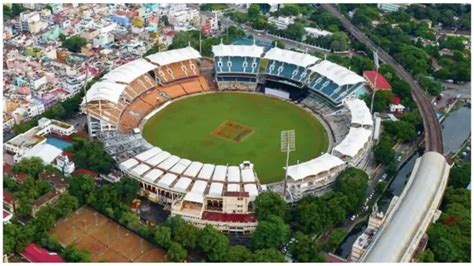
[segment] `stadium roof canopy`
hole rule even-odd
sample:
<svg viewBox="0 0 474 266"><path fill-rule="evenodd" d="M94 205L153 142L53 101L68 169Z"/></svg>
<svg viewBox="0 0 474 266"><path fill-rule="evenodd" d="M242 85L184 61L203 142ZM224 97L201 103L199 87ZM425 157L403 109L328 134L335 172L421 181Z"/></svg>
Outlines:
<svg viewBox="0 0 474 266"><path fill-rule="evenodd" d="M165 151L161 151L161 152L154 156L146 160L146 163L150 165L155 166L159 164L171 156L171 155L169 152Z"/></svg>
<svg viewBox="0 0 474 266"><path fill-rule="evenodd" d="M310 70L328 78L340 86L344 85L353 84L357 84L366 80L352 71L346 68L339 65L326 60L320 62L309 68Z"/></svg>
<svg viewBox="0 0 474 266"><path fill-rule="evenodd" d="M264 51L264 48L256 45L228 45L220 44L218 45L212 46L212 51L215 57L216 56L226 56L251 57L255 57L260 58Z"/></svg>
<svg viewBox="0 0 474 266"><path fill-rule="evenodd" d="M272 48L265 54L264 58L271 60L274 60L303 67L307 67L312 64L321 59L311 55L283 49L277 48Z"/></svg>
<svg viewBox="0 0 474 266"><path fill-rule="evenodd" d="M131 158L125 161L120 163L120 168L125 169L130 169L135 166L139 164L140 163L136 160L137 159Z"/></svg>
<svg viewBox="0 0 474 266"><path fill-rule="evenodd" d="M161 149L157 147L154 147L141 153L135 156L135 158L141 161L145 161L150 158L156 155L161 152Z"/></svg>
<svg viewBox="0 0 474 266"><path fill-rule="evenodd" d="M200 194L192 192L187 192L184 198L184 201L194 202L198 203L202 203L204 202L204 198L202 194Z"/></svg>
<svg viewBox="0 0 474 266"><path fill-rule="evenodd" d="M227 183L227 191L230 192L240 192L241 187L240 184L233 183L229 183L228 185Z"/></svg>
<svg viewBox="0 0 474 266"><path fill-rule="evenodd" d="M359 99L352 99L354 100L349 100L345 102L345 104L350 111L351 115L351 123L359 124L362 125L373 126L373 121L372 116L369 109L364 101Z"/></svg>
<svg viewBox="0 0 474 266"><path fill-rule="evenodd" d="M212 183L211 184L209 190L208 195L213 196L221 196L223 191L223 187L224 187L223 183L218 183L214 182Z"/></svg>
<svg viewBox="0 0 474 266"><path fill-rule="evenodd" d="M370 137L371 137L372 131L364 128L351 127L347 135L340 144L333 149L341 154L354 158L357 154L364 146L368 142Z"/></svg>
<svg viewBox="0 0 474 266"><path fill-rule="evenodd" d="M331 154L326 153L316 158L309 161L294 165L288 167L288 175L294 180L300 180L305 178L309 176L313 176L325 171L328 171L333 168L345 164L341 159Z"/></svg>
<svg viewBox="0 0 474 266"><path fill-rule="evenodd" d="M193 161L186 170L183 175L186 176L195 178L201 169L203 165L203 163L195 161Z"/></svg>
<svg viewBox="0 0 474 266"><path fill-rule="evenodd" d="M199 52L193 48L189 46L188 47L179 49L175 49L162 52L160 52L150 55L145 58L149 59L152 62L161 66L168 65L173 63L180 62L186 60L202 58Z"/></svg>
<svg viewBox="0 0 474 266"><path fill-rule="evenodd" d="M127 63L116 68L105 75L103 79L112 81L116 82L129 83L133 81L142 75L158 67L154 66L156 65L150 63L144 59L140 58L133 61Z"/></svg>
<svg viewBox="0 0 474 266"><path fill-rule="evenodd" d="M103 100L109 101L115 104L117 104L120 98L120 96L127 86L126 84L121 84L108 80L105 80L94 83L91 87L86 93L86 97L84 97L83 102L90 102L94 101Z"/></svg>

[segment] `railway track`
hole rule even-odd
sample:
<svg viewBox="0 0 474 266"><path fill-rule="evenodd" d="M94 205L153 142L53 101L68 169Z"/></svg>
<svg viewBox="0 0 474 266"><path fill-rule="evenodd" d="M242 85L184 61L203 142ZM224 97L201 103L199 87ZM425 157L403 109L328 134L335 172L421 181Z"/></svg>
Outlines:
<svg viewBox="0 0 474 266"><path fill-rule="evenodd" d="M401 78L407 81L411 87L412 96L419 109L423 122L425 137L425 151L434 151L443 154L443 144L441 127L434 110L429 99L425 94L423 90L411 75L406 71L402 65L397 62L394 58L373 42L360 30L356 27L341 13L332 5L326 4L322 4L320 6L341 20L341 22L344 27L353 37L367 46L372 50L377 51L380 59L386 63L392 66L395 71L399 76Z"/></svg>

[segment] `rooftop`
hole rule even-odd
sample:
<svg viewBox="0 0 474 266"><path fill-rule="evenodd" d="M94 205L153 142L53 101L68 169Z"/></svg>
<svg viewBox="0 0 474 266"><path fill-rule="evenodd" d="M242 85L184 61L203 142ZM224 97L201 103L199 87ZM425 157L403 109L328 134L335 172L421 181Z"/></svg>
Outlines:
<svg viewBox="0 0 474 266"><path fill-rule="evenodd" d="M204 211L202 217L203 220L215 221L220 222L232 222L249 223L253 223L257 221L255 215L253 214L240 214L220 213L216 212Z"/></svg>
<svg viewBox="0 0 474 266"><path fill-rule="evenodd" d="M56 253L51 253L47 250L38 246L34 243L29 243L24 250L21 255L31 262L36 263L36 262L40 263L51 262L62 263L65 261Z"/></svg>
<svg viewBox="0 0 474 266"><path fill-rule="evenodd" d="M383 75L376 71L364 71L363 74L370 83L374 86L376 90L389 90L391 89L391 85L390 84L385 78Z"/></svg>

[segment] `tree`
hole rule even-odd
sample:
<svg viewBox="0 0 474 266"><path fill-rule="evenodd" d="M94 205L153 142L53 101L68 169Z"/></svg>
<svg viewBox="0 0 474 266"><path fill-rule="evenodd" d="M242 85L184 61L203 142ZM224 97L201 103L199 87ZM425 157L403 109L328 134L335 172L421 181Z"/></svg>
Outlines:
<svg viewBox="0 0 474 266"><path fill-rule="evenodd" d="M387 184L386 181L381 181L377 183L375 190L377 194L381 194L384 190Z"/></svg>
<svg viewBox="0 0 474 266"><path fill-rule="evenodd" d="M303 24L298 22L296 22L287 26L289 27L284 31L287 38L293 39L294 40L301 41L303 36L305 35L306 31Z"/></svg>
<svg viewBox="0 0 474 266"><path fill-rule="evenodd" d="M113 166L113 161L112 157L105 152L103 145L100 141L95 140L90 142L88 141L81 141L78 143L74 143L73 147L75 158L75 162L78 167L89 169L96 171L103 174L109 174Z"/></svg>
<svg viewBox="0 0 474 266"><path fill-rule="evenodd" d="M227 257L226 261L229 262L241 262L239 263L246 262L251 262L253 253L244 246L240 245L232 245L231 247L230 245L227 253Z"/></svg>
<svg viewBox="0 0 474 266"><path fill-rule="evenodd" d="M386 164L394 161L395 156L395 152L393 148L394 144L391 138L386 134L382 134L382 135L378 143L374 146L373 150L374 152L374 156L377 163L382 163Z"/></svg>
<svg viewBox="0 0 474 266"><path fill-rule="evenodd" d="M331 233L331 234L324 244L324 248L329 251L331 251L335 250L344 239L346 237L347 233L343 228L335 228Z"/></svg>
<svg viewBox="0 0 474 266"><path fill-rule="evenodd" d="M200 234L200 230L192 225L187 223L179 216L174 216L169 218L166 222L166 226L170 226L172 234L172 239L181 245L187 248L195 248L197 244Z"/></svg>
<svg viewBox="0 0 474 266"><path fill-rule="evenodd" d="M90 255L89 251L85 250L80 250L76 248L75 244L71 244L73 245L69 245L62 251L61 256L65 261L70 262L89 262L90 260Z"/></svg>
<svg viewBox="0 0 474 266"><path fill-rule="evenodd" d="M183 262L187 255L187 251L178 243L174 242L172 242L168 250L167 251L167 259L168 261L177 262Z"/></svg>
<svg viewBox="0 0 474 266"><path fill-rule="evenodd" d="M83 38L78 35L76 35L66 39L62 44L62 47L67 48L70 52L77 53L81 51L81 48L87 44L87 39Z"/></svg>
<svg viewBox="0 0 474 266"><path fill-rule="evenodd" d="M276 47L281 49L285 49L285 45L281 40L277 40L276 43Z"/></svg>
<svg viewBox="0 0 474 266"><path fill-rule="evenodd" d="M351 167L350 167L340 173L336 179L334 191L339 192L348 197L350 200L348 203L349 211L356 211L364 203L368 186L368 176L363 170Z"/></svg>
<svg viewBox="0 0 474 266"><path fill-rule="evenodd" d="M404 143L415 140L417 136L416 130L414 125L405 121L404 121L398 120L400 121L385 121L383 122L384 130L388 134L393 137L398 141Z"/></svg>
<svg viewBox="0 0 474 266"><path fill-rule="evenodd" d="M471 163L469 162L465 162L467 163L457 164L452 168L450 172L450 176L447 184L455 188L466 188L469 184L471 180Z"/></svg>
<svg viewBox="0 0 474 266"><path fill-rule="evenodd" d="M207 254L209 261L214 262L221 262L225 261L229 245L229 241L226 235L217 230L213 227L209 225L206 225L200 234L198 246Z"/></svg>
<svg viewBox="0 0 474 266"><path fill-rule="evenodd" d="M163 226L158 226L154 233L154 239L158 246L163 247L161 248L167 249L170 247L171 243L171 230L169 227Z"/></svg>
<svg viewBox="0 0 474 266"><path fill-rule="evenodd" d="M289 231L289 227L280 217L276 216L271 216L267 219L259 222L255 231L252 237L252 244L255 249L276 248L282 245L286 239L288 235Z"/></svg>
<svg viewBox="0 0 474 266"><path fill-rule="evenodd" d="M42 159L38 157L33 157L29 158L24 158L18 163L14 165L13 170L16 173L24 173L34 178L38 178L39 174L44 170L44 164Z"/></svg>
<svg viewBox="0 0 474 266"><path fill-rule="evenodd" d="M348 35L343 32L336 32L331 35L330 36L331 42L329 47L331 50L338 51L346 51L349 47L349 43L348 45L349 40Z"/></svg>
<svg viewBox="0 0 474 266"><path fill-rule="evenodd" d="M433 253L430 249L426 249L426 250L419 253L416 258L417 262L435 262L434 254Z"/></svg>
<svg viewBox="0 0 474 266"><path fill-rule="evenodd" d="M269 249L265 249L257 250L253 255L253 261L256 262L286 262L284 255L276 249L274 248L267 248Z"/></svg>
<svg viewBox="0 0 474 266"><path fill-rule="evenodd" d="M270 216L274 215L286 220L289 208L285 200L278 193L269 191L265 192L259 194L255 201L256 215L258 220L267 220Z"/></svg>
<svg viewBox="0 0 474 266"><path fill-rule="evenodd" d="M295 241L290 245L289 249L294 258L299 262L325 262L324 257L321 257L320 253L315 241L309 236L302 233L302 232L298 231L295 235Z"/></svg>
<svg viewBox="0 0 474 266"><path fill-rule="evenodd" d="M250 5L247 11L247 14L249 18L254 18L258 16L260 12L260 8L259 4L258 4L255 3Z"/></svg>
<svg viewBox="0 0 474 266"><path fill-rule="evenodd" d="M90 203L90 200L91 194L95 192L95 190L96 186L94 181L90 176L84 175L76 175L69 178L69 191L72 196L76 197L80 205L87 204L85 203Z"/></svg>

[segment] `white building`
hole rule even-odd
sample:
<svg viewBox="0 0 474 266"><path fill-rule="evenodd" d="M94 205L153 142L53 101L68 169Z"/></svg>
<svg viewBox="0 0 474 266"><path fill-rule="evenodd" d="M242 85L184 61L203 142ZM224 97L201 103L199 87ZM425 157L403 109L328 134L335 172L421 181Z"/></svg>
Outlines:
<svg viewBox="0 0 474 266"><path fill-rule="evenodd" d="M72 161L70 161L68 156L64 155L61 155L56 158L55 163L53 166L60 170L63 175L68 176L75 170L75 163Z"/></svg>
<svg viewBox="0 0 474 266"><path fill-rule="evenodd" d="M268 20L268 22L274 25L279 29L281 30L283 29L287 29L289 25L294 23L295 17L287 17L279 16L278 18L272 17L271 16Z"/></svg>
<svg viewBox="0 0 474 266"><path fill-rule="evenodd" d="M316 28L309 27L305 27L305 29L308 35L315 38L320 37L329 36L327 35L332 35L332 33L328 31L323 30Z"/></svg>
<svg viewBox="0 0 474 266"><path fill-rule="evenodd" d="M397 4L383 3L378 3L377 6L377 8L385 12L394 12L399 10L402 6L401 4Z"/></svg>

